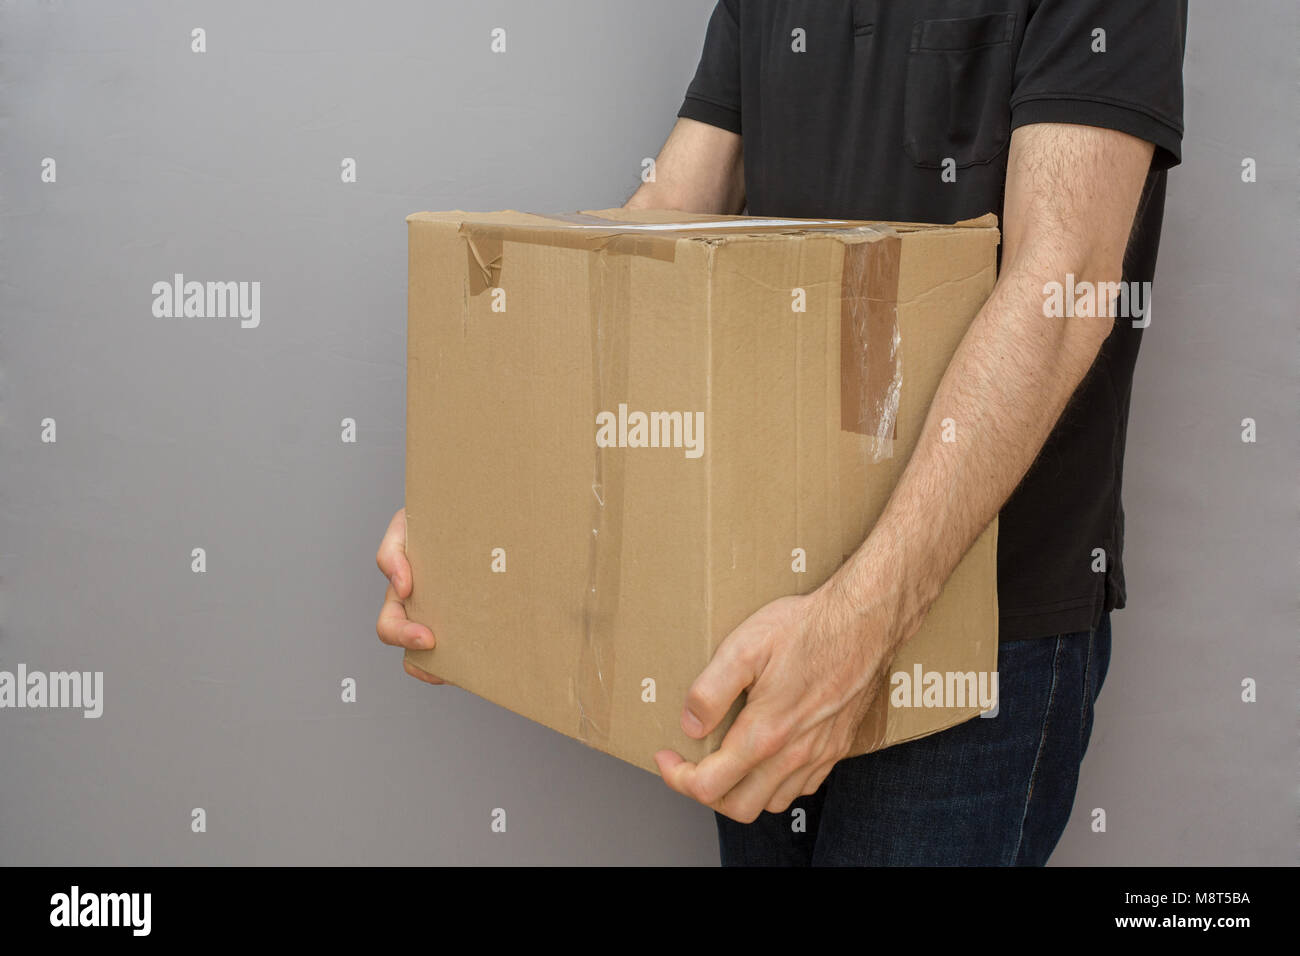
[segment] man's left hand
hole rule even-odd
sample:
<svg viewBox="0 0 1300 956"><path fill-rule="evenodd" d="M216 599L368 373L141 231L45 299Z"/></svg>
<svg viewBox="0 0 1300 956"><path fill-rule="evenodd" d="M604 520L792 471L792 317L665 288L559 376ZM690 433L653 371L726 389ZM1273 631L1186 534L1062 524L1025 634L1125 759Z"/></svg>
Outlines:
<svg viewBox="0 0 1300 956"><path fill-rule="evenodd" d="M724 639L708 665L689 689L681 721L686 735L699 740L715 729L742 692L748 691L747 701L717 750L695 764L668 749L655 753L655 761L670 787L739 822L750 823L764 810L782 813L797 797L817 790L836 762L849 754L858 726L882 685L895 643L882 615L876 624L849 609L829 582L811 594L779 598L755 612Z"/></svg>

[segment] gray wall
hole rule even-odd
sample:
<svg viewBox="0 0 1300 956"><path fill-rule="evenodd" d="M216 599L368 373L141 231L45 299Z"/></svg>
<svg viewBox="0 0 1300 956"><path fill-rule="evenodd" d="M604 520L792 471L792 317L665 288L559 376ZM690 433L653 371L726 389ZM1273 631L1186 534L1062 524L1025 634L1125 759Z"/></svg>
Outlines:
<svg viewBox="0 0 1300 956"><path fill-rule="evenodd" d="M0 710L0 863L715 863L713 818L645 774L459 691L416 683L372 633L382 585L372 554L403 489L406 212L444 208L580 209L620 204L665 136L695 63L712 0L450 3L28 3L0 12L0 172L3 191L0 343L0 669L104 671L104 716L92 720L67 710ZM1115 616L1115 651L1074 816L1055 863L1277 863L1294 861L1296 240L1295 5L1285 0L1225 6L1194 1L1188 50L1185 162L1172 175L1154 318L1138 368L1127 478L1131 607ZM178 271L194 279L262 282L261 326L242 330L237 319L155 319L151 286ZM508 53L490 54L488 32L506 27ZM1240 182L1241 157L1258 160L1259 182ZM489 832L492 808L508 809L508 833ZM1243 677L1259 681L1259 703L1240 702ZM342 158L357 158L358 183L340 183ZM208 52L190 53L191 28L206 28ZM1259 442L1240 442L1242 418L1258 420ZM1107 833L1089 831L1091 808L1107 809ZM358 422L358 442L340 442L341 418ZM43 158L57 160L57 182L40 182ZM357 680L357 702L339 700L344 677ZM206 548L207 572L191 573L194 547ZM190 832L194 807L207 811L207 832ZM56 419L57 442L41 442L42 419Z"/></svg>

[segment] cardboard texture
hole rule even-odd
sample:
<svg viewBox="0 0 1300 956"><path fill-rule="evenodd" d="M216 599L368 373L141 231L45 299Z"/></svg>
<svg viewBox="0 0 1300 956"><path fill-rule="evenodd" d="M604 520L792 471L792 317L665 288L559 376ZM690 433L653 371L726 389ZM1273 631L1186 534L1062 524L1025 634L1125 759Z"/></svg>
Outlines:
<svg viewBox="0 0 1300 956"><path fill-rule="evenodd" d="M668 747L695 761L717 748L731 720L702 742L685 737L678 724L685 693L727 633L770 599L815 589L857 548L878 516L918 437L929 403L963 333L994 286L998 235L994 217L948 226L716 217L614 209L547 217L522 212L423 212L410 215L406 511L414 589L407 613L436 632L436 650L406 653L414 664L480 696L654 773L653 752ZM996 528L993 524L965 556L922 627L897 656L889 672L993 672L997 653ZM951 727L979 713L980 707L895 707L884 692L860 728L854 753L864 753Z"/></svg>

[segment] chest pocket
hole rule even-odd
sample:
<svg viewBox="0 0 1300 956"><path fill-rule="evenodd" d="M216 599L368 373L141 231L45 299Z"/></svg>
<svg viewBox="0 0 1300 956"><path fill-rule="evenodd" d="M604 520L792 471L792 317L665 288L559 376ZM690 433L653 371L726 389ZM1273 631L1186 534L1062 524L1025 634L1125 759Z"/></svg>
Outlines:
<svg viewBox="0 0 1300 956"><path fill-rule="evenodd" d="M967 18L915 21L907 62L904 104L904 148L915 165L938 168L951 157L959 168L991 161L1006 147L1010 133L1010 98L1014 60L1015 13L998 13Z"/></svg>

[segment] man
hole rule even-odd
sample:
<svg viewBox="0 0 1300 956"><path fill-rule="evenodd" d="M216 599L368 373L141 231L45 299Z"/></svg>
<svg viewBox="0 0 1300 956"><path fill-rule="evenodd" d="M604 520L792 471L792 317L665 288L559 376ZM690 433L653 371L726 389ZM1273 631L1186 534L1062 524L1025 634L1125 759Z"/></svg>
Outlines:
<svg viewBox="0 0 1300 956"><path fill-rule="evenodd" d="M1154 271L1167 169L1180 161L1185 2L1168 0L1138 4L1088 0L803 0L721 0L713 11L698 69L654 171L627 206L763 216L951 222L996 210L1004 232L997 285L970 328L938 389L917 446L883 514L860 549L817 591L767 604L727 637L687 695L681 725L690 737L706 736L744 691L747 701L719 750L694 765L668 750L655 756L667 785L716 810L723 864L1044 864L1068 819L1110 651L1109 611L1125 606L1121 474L1132 374L1150 299L1129 295L1129 314L1112 316L1110 292L1090 317L1050 306L1049 290L1150 282ZM995 515L999 515L999 714L874 754L842 760L896 649L913 634L967 548ZM411 584L400 511L379 550L378 563L391 582L377 630L385 643L431 647L435 636L403 615ZM939 440L946 417L957 423L961 441ZM791 807L805 810L803 827L792 825Z"/></svg>

